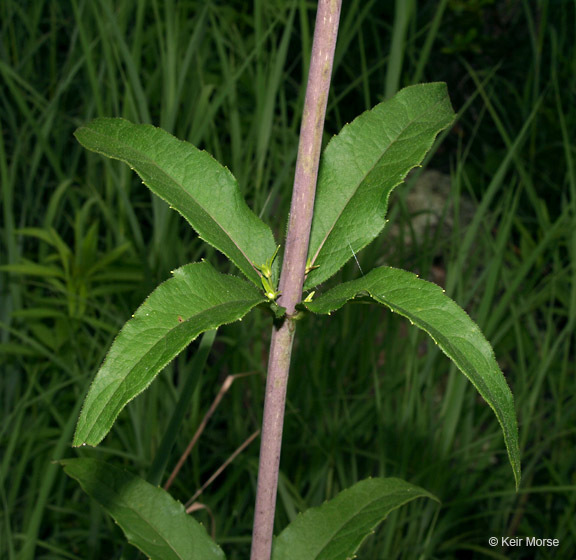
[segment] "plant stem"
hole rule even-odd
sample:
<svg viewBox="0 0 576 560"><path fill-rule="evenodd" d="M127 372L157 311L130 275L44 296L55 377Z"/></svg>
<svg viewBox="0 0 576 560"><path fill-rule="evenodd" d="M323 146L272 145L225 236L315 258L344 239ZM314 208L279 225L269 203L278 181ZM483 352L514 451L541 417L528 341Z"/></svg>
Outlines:
<svg viewBox="0 0 576 560"><path fill-rule="evenodd" d="M251 560L269 560L271 552L287 384L295 329L295 316L296 306L301 300L306 264L324 122L340 14L341 0L319 0L309 74L303 114L286 246L279 286L281 293L279 304L286 308L286 316L282 324L274 326L271 341L264 408Z"/></svg>

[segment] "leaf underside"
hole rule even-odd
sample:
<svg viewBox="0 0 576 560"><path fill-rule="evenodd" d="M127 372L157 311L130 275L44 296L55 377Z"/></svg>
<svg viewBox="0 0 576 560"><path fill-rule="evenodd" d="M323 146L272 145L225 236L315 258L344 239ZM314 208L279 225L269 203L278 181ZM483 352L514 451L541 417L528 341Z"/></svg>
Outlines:
<svg viewBox="0 0 576 560"><path fill-rule="evenodd" d="M389 195L393 189L403 181L410 170L420 164L432 146L437 134L452 123L454 116L445 83L431 83L407 87L388 100L359 116L330 141L322 155L320 166L308 255L310 264L319 267L310 271L303 287L308 290L330 278L351 258L375 238L385 226Z"/></svg>
<svg viewBox="0 0 576 560"><path fill-rule="evenodd" d="M379 267L359 279L339 285L304 306L312 312L326 314L336 310L358 295L368 295L377 302L387 306L393 311L407 318L414 324L429 334L440 348L469 380L493 410L502 429L517 488L521 477L518 431L513 396L499 367L491 346L478 327L461 307L449 298L439 286L419 278L411 272L388 267Z"/></svg>
<svg viewBox="0 0 576 560"><path fill-rule="evenodd" d="M418 487L396 478L375 478L362 481L343 491L333 499L316 508L311 508L299 516L274 540L272 560L345 560L352 558L362 543L388 515L392 511L417 498L426 497L438 501L433 495Z"/></svg>
<svg viewBox="0 0 576 560"><path fill-rule="evenodd" d="M186 513L183 505L171 497L169 493L124 470L93 459L82 458L59 461L68 475L78 481L83 490L101 505L123 530L128 541L153 560L224 560L225 556L221 549L209 536L203 526Z"/></svg>
<svg viewBox="0 0 576 560"><path fill-rule="evenodd" d="M75 137L87 149L126 163L135 170L152 192L164 200L187 220L203 239L226 255L255 285L260 286L260 275L253 265L262 265L274 253L276 246L271 229L249 209L231 172L207 153L186 142L179 140L162 129L149 125L134 124L124 119L114 118L99 118L76 130ZM278 266L276 262L272 278L276 279Z"/></svg>
<svg viewBox="0 0 576 560"><path fill-rule="evenodd" d="M107 434L121 410L127 403L147 388L159 372L192 341L203 332L240 319L254 307L265 300L261 293L252 285L237 277L221 274L205 262L186 265L174 271L173 277L157 287L120 331L93 382L84 403L75 433L73 445L97 445Z"/></svg>

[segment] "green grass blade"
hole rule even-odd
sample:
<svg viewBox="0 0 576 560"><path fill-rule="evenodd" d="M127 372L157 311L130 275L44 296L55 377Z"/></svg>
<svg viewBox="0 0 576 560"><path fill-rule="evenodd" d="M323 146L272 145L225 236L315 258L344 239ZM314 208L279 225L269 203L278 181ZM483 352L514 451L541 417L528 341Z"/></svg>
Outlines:
<svg viewBox="0 0 576 560"><path fill-rule="evenodd" d="M159 485L171 452L181 428L182 423L188 411L191 399L197 384L200 374L206 365L206 361L211 350L217 333L217 328L204 333L194 359L191 369L195 375L190 375L186 377L177 403L174 409L167 428L159 445L148 475L147 481L154 485Z"/></svg>
<svg viewBox="0 0 576 560"><path fill-rule="evenodd" d="M415 4L414 0L395 0L395 9L394 24L392 30L392 36L389 62L387 67L385 89L385 98L390 98L398 92L404 60L407 53L406 36L409 24L415 9Z"/></svg>
<svg viewBox="0 0 576 560"><path fill-rule="evenodd" d="M57 464L48 461L44 466L37 493L35 495L34 506L25 530L22 548L19 550L18 560L33 560L38 557L37 548L43 520L50 503L50 494L57 479L59 469ZM75 418L80 407L79 402L72 410L65 425L60 430L60 435L50 452L51 460L58 459L64 456L68 449L70 438L73 432Z"/></svg>

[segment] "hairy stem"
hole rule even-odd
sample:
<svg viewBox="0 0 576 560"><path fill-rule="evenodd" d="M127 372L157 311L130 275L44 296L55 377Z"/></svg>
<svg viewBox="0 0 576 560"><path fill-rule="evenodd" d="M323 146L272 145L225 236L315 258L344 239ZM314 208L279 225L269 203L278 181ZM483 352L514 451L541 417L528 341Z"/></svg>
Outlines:
<svg viewBox="0 0 576 560"><path fill-rule="evenodd" d="M294 316L297 304L301 301L312 218L323 129L341 6L341 0L319 0L309 74L301 129L294 185L284 259L279 283L281 294L279 304L286 308L287 315L282 324L274 327L271 341L264 408L251 560L269 560L271 551L287 384L295 329Z"/></svg>

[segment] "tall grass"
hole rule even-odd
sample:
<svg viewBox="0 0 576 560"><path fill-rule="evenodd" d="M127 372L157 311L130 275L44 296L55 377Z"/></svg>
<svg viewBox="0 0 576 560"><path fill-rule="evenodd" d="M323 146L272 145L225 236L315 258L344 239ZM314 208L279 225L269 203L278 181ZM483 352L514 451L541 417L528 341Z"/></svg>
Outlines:
<svg viewBox="0 0 576 560"><path fill-rule="evenodd" d="M362 558L570 558L576 542L573 520L576 509L574 338L576 311L576 185L573 96L576 90L573 4L549 1L483 4L444 2L345 2L327 122L329 133L405 85L423 80L447 80L460 117L455 129L446 135L430 164L450 174L456 224L449 236L438 235L408 247L387 235L357 256L363 271L383 262L419 271L424 276L440 270L447 292L468 310L489 338L516 397L523 453L524 482L516 495L498 427L490 411L432 343L391 314L366 306L348 306L327 319L308 318L300 327L290 385L277 521L278 531L301 510L320 503L357 480L371 475L403 477L432 491L443 501L441 507L419 501L393 514L362 550ZM115 333L149 291L175 267L205 257L227 271L225 260L201 244L178 216L153 197L124 167L83 152L71 137L75 127L96 116L118 116L159 125L209 151L233 170L251 206L283 237L315 10L305 1L242 2L109 1L32 2L24 6L11 0L1 2L0 175L2 190L0 325L2 424L0 431L0 558L119 558L124 551L122 534L51 461L78 453L107 459L147 477L186 377L199 375L188 415L168 464L173 466L228 373L257 372L234 383L172 489L183 502L259 426L269 324L258 315L220 331L203 372L191 371L196 344L169 366L150 390L129 405L106 441L96 450L73 450L69 447L79 404ZM245 558L249 546L257 463L257 445L250 446L200 498L211 509L194 513L214 532L230 558ZM490 549L487 537L508 535L559 538L558 549ZM460 221L457 209L464 196L475 201L477 211L471 223ZM354 260L340 274L345 280L362 274ZM392 211L393 219L407 221L400 202Z"/></svg>

